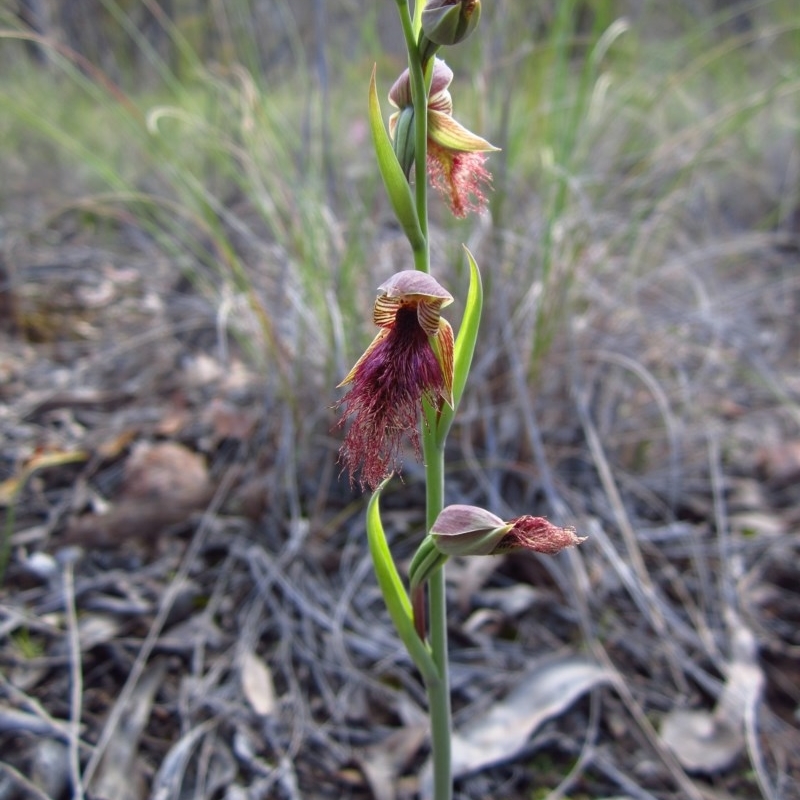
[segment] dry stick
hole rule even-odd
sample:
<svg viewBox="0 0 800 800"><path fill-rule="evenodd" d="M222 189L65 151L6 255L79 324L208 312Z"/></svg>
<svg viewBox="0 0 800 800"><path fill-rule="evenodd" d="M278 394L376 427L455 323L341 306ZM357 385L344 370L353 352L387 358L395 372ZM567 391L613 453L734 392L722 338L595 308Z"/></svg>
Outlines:
<svg viewBox="0 0 800 800"><path fill-rule="evenodd" d="M597 741L599 737L599 726L601 714L601 705L597 690L593 690L590 694L589 718L580 752L569 772L564 776L555 788L551 790L547 796L547 800L564 800L566 794L575 788L575 786L587 767L593 763L597 747Z"/></svg>
<svg viewBox="0 0 800 800"><path fill-rule="evenodd" d="M143 673L148 660L156 644L174 603L195 560L202 548L209 528L209 521L230 489L235 477L235 469L228 469L224 475L216 492L203 516L195 534L173 579L166 591L160 607L115 704L110 713L97 744L84 772L84 785L89 786L98 766Z"/></svg>
<svg viewBox="0 0 800 800"><path fill-rule="evenodd" d="M738 596L734 582L742 577L741 562L731 554L728 519L724 499L724 485L718 439L712 432L707 435L709 467L710 471L720 560L720 586L719 591L725 611L725 616L730 635L736 637L735 625L743 626L738 611ZM772 800L776 797L771 781L768 775L757 731L757 723L758 693L747 699L747 703L743 717L746 744L758 785L764 798Z"/></svg>
<svg viewBox="0 0 800 800"><path fill-rule="evenodd" d="M82 669L79 634L75 602L74 565L72 560L68 560L64 567L63 583L69 644L71 682L69 738L69 760L74 800L83 800L84 795L80 769L80 730L82 711Z"/></svg>
<svg viewBox="0 0 800 800"><path fill-rule="evenodd" d="M614 682L615 687L631 715L663 762L670 770L676 782L681 788L689 800L704 800L702 795L672 753L666 748L606 650L592 630L589 620L588 604L586 598L589 583L578 550L568 552L573 574L582 577L574 585L578 590L575 595L580 601L578 605L583 628L590 647L596 659L618 677ZM523 404L528 433L537 455L537 462L543 474L549 477L549 470L544 453L543 444L533 410L530 404ZM548 493L548 501L556 514L564 514L564 504L550 479L544 484Z"/></svg>
<svg viewBox="0 0 800 800"><path fill-rule="evenodd" d="M0 672L0 687L19 705L28 710L22 712L26 717L30 714L31 719L29 725L23 729L36 736L45 736L68 742L70 735L68 724L59 719L54 718L41 706L40 702L26 694L7 680L4 675ZM79 746L89 753L94 748L89 744L80 740ZM33 724L38 720L42 726Z"/></svg>
<svg viewBox="0 0 800 800"><path fill-rule="evenodd" d="M668 627L657 600L656 592L643 558L634 531L618 489L597 432L588 413L585 393L578 389L576 404L581 424L601 482L611 505L617 525L623 537L627 553L645 595L649 602L649 620L658 636L666 643L670 641ZM685 687L685 679L671 648L668 648L669 662L676 686Z"/></svg>
<svg viewBox="0 0 800 800"><path fill-rule="evenodd" d="M698 788L687 774L672 752L666 747L644 711L633 695L629 685L613 662L604 646L600 641L595 639L590 642L593 653L600 663L615 674L618 678L613 682L614 687L641 730L662 761L670 770L674 779L689 800L706 800L703 792Z"/></svg>
<svg viewBox="0 0 800 800"><path fill-rule="evenodd" d="M635 571L647 598L653 601L650 610L652 614L651 621L657 632L667 641L665 620L655 600L655 592L636 540L634 532L613 478L598 435L589 417L585 396L578 389L576 406L602 484L610 501ZM671 751L666 747L645 713L633 695L628 684L622 677L605 648L597 638L593 637L589 643L597 660L620 677L613 684L635 721L683 791L690 800L703 800L703 795L686 773ZM678 670L677 664L671 659L672 670ZM679 672L678 685L683 684L683 677Z"/></svg>
<svg viewBox="0 0 800 800"><path fill-rule="evenodd" d="M767 774L767 770L758 736L757 715L757 703L748 703L745 713L745 730L746 742L751 764L754 770L757 783L765 800L779 800Z"/></svg>
<svg viewBox="0 0 800 800"><path fill-rule="evenodd" d="M0 761L0 771L4 771L9 777L12 780L25 790L29 795L37 800L51 800L51 798L46 794L35 784L11 765L5 762Z"/></svg>

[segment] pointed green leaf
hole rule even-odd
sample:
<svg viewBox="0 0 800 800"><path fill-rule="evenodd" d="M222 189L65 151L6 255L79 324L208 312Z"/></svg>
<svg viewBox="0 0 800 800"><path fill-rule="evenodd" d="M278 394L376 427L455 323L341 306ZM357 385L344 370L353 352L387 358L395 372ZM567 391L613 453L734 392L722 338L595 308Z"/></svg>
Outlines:
<svg viewBox="0 0 800 800"><path fill-rule="evenodd" d="M437 443L442 446L448 433L465 388L471 365L478 334L483 303L483 291L481 278L478 266L469 250L464 246L470 267L470 283L463 317L455 343L454 353L453 406L444 405L437 427Z"/></svg>
<svg viewBox="0 0 800 800"><path fill-rule="evenodd" d="M392 476L381 483L373 494L368 505L366 523L368 542L378 583L391 618L402 641L427 683L439 681L438 672L427 645L421 640L414 627L412 606L396 567L387 543L380 515L379 500L381 492Z"/></svg>
<svg viewBox="0 0 800 800"><path fill-rule="evenodd" d="M379 169L394 212L415 252L425 248L425 240L421 231L411 189L396 155L383 121L376 85L376 70L374 66L370 82L369 99L369 119L371 132Z"/></svg>

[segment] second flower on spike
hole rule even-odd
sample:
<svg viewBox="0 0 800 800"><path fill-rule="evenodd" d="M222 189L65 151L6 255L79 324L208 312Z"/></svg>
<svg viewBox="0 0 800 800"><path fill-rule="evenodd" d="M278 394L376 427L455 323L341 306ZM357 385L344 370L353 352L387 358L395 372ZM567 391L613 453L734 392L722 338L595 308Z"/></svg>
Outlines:
<svg viewBox="0 0 800 800"><path fill-rule="evenodd" d="M432 185L447 197L453 214L463 218L469 211L483 211L487 202L485 191L491 181L491 176L485 166L486 152L498 149L457 122L453 116L453 102L448 88L453 79L453 71L439 58L434 61L433 72L427 106L427 169ZM404 172L409 173L414 154L410 147L406 127L410 127L412 118L404 115L412 107L411 86L409 72L406 68L391 89L389 95L390 103L399 110L389 118L390 133L398 145L397 130L402 121L401 152L396 151Z"/></svg>

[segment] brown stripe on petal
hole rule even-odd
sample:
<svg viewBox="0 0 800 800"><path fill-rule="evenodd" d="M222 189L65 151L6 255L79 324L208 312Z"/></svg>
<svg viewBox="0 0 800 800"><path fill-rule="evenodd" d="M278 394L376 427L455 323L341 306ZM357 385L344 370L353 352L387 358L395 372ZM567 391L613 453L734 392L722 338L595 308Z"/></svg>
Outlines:
<svg viewBox="0 0 800 800"><path fill-rule="evenodd" d="M426 299L420 299L417 305L417 316L420 326L428 336L435 336L439 333L440 311L442 304L440 300L433 301Z"/></svg>
<svg viewBox="0 0 800 800"><path fill-rule="evenodd" d="M447 320L439 319L439 332L436 338L437 346L435 350L442 372L444 387L443 398L452 408L454 404L453 392L454 370L454 335L453 328Z"/></svg>
<svg viewBox="0 0 800 800"><path fill-rule="evenodd" d="M453 104L451 95L446 89L434 95L430 96L427 104L429 111L435 111L452 117L453 111Z"/></svg>
<svg viewBox="0 0 800 800"><path fill-rule="evenodd" d="M394 324L397 312L402 304L398 299L391 298L383 294L376 299L373 310L373 321L375 325L382 328L386 328L390 327Z"/></svg>

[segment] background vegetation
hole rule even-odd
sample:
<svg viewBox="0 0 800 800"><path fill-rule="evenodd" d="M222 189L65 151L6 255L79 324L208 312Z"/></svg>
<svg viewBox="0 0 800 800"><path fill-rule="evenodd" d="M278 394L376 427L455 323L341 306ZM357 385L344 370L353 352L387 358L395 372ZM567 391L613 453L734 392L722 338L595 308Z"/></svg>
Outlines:
<svg viewBox="0 0 800 800"><path fill-rule="evenodd" d="M373 791L382 783L363 765L389 733L412 724L419 690L408 683L364 566L361 503L337 472L336 385L373 335L369 314L376 285L410 262L374 169L366 122L366 86L373 62L386 91L403 66L393 3L260 0L27 2L0 9L0 402L0 475L7 561L0 639L9 671L37 669L38 683L3 682L5 701L38 698L55 718L65 718L70 671L46 666L70 634L67 617L43 624L49 609L64 610L35 560L79 544L77 609L114 620L103 641L82 649L88 742L110 730L106 707L170 629L157 610L172 607L181 568L193 578L183 619L213 620L215 632L176 648L158 703L180 713L183 735L210 720L248 737L252 754L232 753L230 729L207 746L236 763L227 786L261 786L268 796L367 796L351 765L366 771ZM543 513L591 537L576 556L563 561L498 560L489 575L455 572L456 708L467 721L518 684L518 674L544 653L585 651L615 671L629 692L587 701L509 765L493 767L461 786L464 797L543 797L568 773L571 796L699 797L714 787L736 797L790 797L798 779L798 524L800 520L800 10L794 0L731 3L604 0L525 3L485 0L481 34L452 52L456 115L503 150L491 158L495 189L490 216L458 224L433 200L434 256L456 297L467 289L460 241L475 253L487 285L486 314L476 367L452 441L452 502L474 502L502 514ZM743 663L754 671L752 719L734 715L749 737L731 767L682 771L651 729L677 707L714 710ZM237 682L243 649L257 654L273 676L279 703L257 724ZM153 781L179 733L160 721L134 753L143 776ZM144 468L162 477L143 489L131 464L137 445L180 444L179 461ZM37 745L4 729L8 766L30 775ZM392 765L391 790L405 797L424 750ZM420 525L421 505L396 509L397 547ZM204 456L197 484L180 485L188 454ZM126 574L126 590L100 585L102 573ZM518 585L533 590L519 611L508 599ZM419 474L409 458L403 500ZM125 613L106 602L116 592L129 604ZM148 600L136 617L134 596Z"/></svg>

